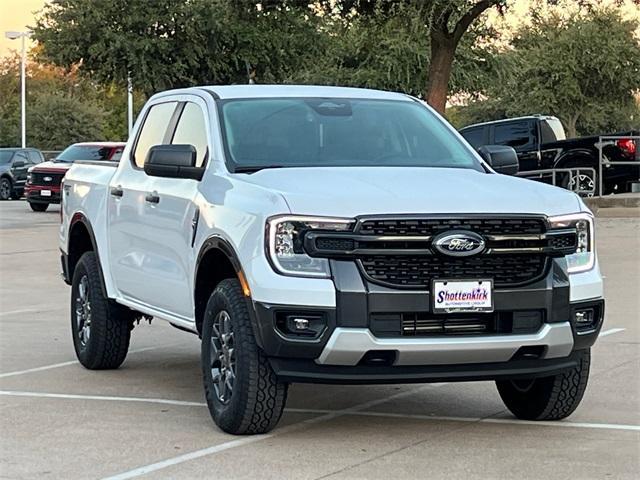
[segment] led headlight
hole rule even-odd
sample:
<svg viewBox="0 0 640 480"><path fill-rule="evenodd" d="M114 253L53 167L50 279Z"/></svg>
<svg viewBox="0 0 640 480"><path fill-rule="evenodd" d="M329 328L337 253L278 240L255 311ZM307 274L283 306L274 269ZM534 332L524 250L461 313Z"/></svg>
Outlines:
<svg viewBox="0 0 640 480"><path fill-rule="evenodd" d="M267 224L267 253L275 270L284 275L326 278L330 277L329 263L327 259L321 258L312 258L305 253L303 246L303 238L305 233L310 230L346 231L351 229L355 220L338 218L295 216L279 216L268 219Z"/></svg>
<svg viewBox="0 0 640 480"><path fill-rule="evenodd" d="M568 268L569 273L577 273L587 271L593 268L595 263L595 248L594 223L592 215L585 213L578 213L576 214L566 215L548 218L552 228L564 228L575 229L577 237L577 247L575 253L567 256Z"/></svg>

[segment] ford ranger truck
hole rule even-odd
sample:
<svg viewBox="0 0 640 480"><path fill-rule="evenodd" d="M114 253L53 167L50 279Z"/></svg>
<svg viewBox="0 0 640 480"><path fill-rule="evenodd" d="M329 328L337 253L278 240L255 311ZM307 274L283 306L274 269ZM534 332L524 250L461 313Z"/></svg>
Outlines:
<svg viewBox="0 0 640 480"><path fill-rule="evenodd" d="M603 282L596 257L594 218L577 194L552 186L503 174L517 170L517 155L509 146L485 146L481 157L449 124L423 102L400 93L336 87L243 85L190 88L155 94L143 108L119 162L75 162L64 178L60 243L64 279L71 287L71 328L77 358L88 369L116 369L126 357L134 321L155 316L201 338L201 364L205 396L213 420L224 431L236 434L264 433L275 427L284 410L288 385L293 382L360 384L494 380L505 405L518 419L559 420L573 413L583 397L589 376L590 350L601 328L604 313Z"/></svg>

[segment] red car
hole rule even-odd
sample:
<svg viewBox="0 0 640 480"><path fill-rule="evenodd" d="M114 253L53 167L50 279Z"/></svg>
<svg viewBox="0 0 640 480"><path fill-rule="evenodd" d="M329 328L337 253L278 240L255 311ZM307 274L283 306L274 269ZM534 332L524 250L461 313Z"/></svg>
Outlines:
<svg viewBox="0 0 640 480"><path fill-rule="evenodd" d="M68 147L53 160L41 163L29 170L25 187L25 196L31 207L35 211L41 212L46 210L49 204L59 204L61 200L61 183L64 176L73 163L78 160L95 161L119 161L126 143L118 142L88 142L74 144Z"/></svg>

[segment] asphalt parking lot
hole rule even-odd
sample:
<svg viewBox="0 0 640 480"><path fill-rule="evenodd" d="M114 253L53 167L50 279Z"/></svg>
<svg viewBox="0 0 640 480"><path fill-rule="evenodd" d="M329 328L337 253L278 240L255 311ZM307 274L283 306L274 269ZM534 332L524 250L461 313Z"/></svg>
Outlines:
<svg viewBox="0 0 640 480"><path fill-rule="evenodd" d="M199 345L197 337L157 321L134 328L129 356L119 371L87 371L75 361L69 327L69 289L60 278L57 234L59 209L53 206L45 213L33 213L24 201L0 202L0 479L66 478L178 478L255 479L542 478L548 479L639 478L640 461L640 218L598 218L598 244L601 266L606 279L607 315L602 335L594 349L590 384L579 410L566 421L537 423L517 421L505 410L492 382L448 384L350 387L346 386L292 385L282 423L269 435L236 438L216 429L205 406L199 370Z"/></svg>

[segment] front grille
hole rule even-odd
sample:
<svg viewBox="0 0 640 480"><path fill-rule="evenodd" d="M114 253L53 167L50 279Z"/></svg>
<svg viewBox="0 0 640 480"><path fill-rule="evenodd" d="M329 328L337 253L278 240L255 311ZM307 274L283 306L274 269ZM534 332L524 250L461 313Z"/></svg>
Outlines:
<svg viewBox="0 0 640 480"><path fill-rule="evenodd" d="M357 231L362 235L407 236L432 236L448 230L472 230L477 233L485 235L532 234L543 234L546 229L545 222L540 218L463 218L457 219L453 218L431 218L429 219L369 219L361 222Z"/></svg>
<svg viewBox="0 0 640 480"><path fill-rule="evenodd" d="M31 179L30 183L33 185L44 186L60 186L60 185L65 174L63 173L34 172L31 172ZM52 180L44 180L46 178Z"/></svg>
<svg viewBox="0 0 640 480"><path fill-rule="evenodd" d="M360 258L358 262L364 274L372 281L394 287L417 288L428 289L433 279L493 279L495 287L510 287L523 285L535 281L546 274L547 256L540 254L505 254L503 255L484 255L464 258L444 257L437 255L408 256L404 255L371 255Z"/></svg>
<svg viewBox="0 0 640 480"><path fill-rule="evenodd" d="M502 311L486 313L432 314L427 312L377 313L371 313L369 320L370 329L375 336L379 338L405 336L434 336L504 334L525 334L537 332L543 326L544 314L542 310L526 310L524 311Z"/></svg>

